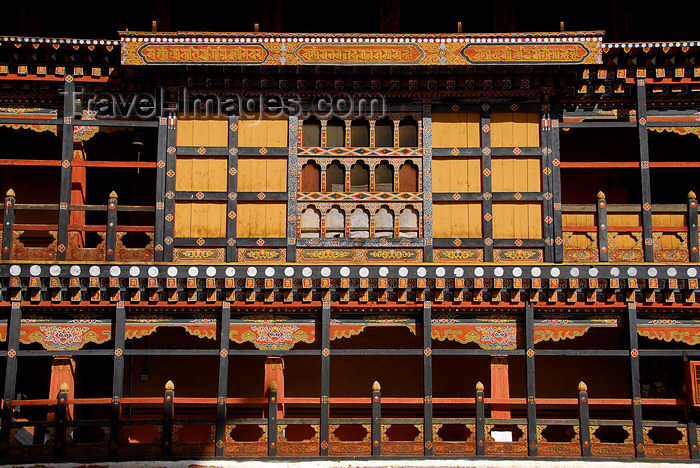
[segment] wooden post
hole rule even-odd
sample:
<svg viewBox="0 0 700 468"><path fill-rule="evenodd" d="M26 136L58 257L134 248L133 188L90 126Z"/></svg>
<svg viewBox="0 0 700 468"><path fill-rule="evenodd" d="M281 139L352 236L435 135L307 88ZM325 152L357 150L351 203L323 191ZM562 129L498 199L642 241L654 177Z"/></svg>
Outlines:
<svg viewBox="0 0 700 468"><path fill-rule="evenodd" d="M486 442L485 437L485 410L484 387L483 383L479 381L476 385L476 395L475 399L476 403L476 455L485 455Z"/></svg>
<svg viewBox="0 0 700 468"><path fill-rule="evenodd" d="M121 400L123 393L123 388L124 360L123 351L125 347L125 309L123 301L119 301L117 304L112 333L114 340L113 375L111 413L110 418L109 451L110 458L114 458L118 455L119 437L121 413Z"/></svg>
<svg viewBox="0 0 700 468"><path fill-rule="evenodd" d="M640 374L638 343L636 303L632 302L628 302L627 306L628 316L627 322L628 326L630 357L630 379L632 402L633 430L635 450L636 458L645 458L645 448L641 399Z"/></svg>
<svg viewBox="0 0 700 468"><path fill-rule="evenodd" d="M579 394L578 398L579 408L579 434L581 449L581 457L592 457L591 446L590 427L589 406L587 388L586 384L582 381L578 385Z"/></svg>
<svg viewBox="0 0 700 468"><path fill-rule="evenodd" d="M428 104L423 105L422 124L422 145L423 151L421 176L422 178L422 191L427 194L432 193L432 107ZM432 218L433 210L433 204L432 197L425 197L423 204L423 233L422 237L427 240L432 240L433 236L433 222ZM423 250L423 262L433 262L433 244L426 241Z"/></svg>
<svg viewBox="0 0 700 468"><path fill-rule="evenodd" d="M433 425L432 382L432 349L431 351L432 339L431 326L432 312L431 303L427 300L423 305L423 377L424 399L424 456L433 456L433 438L434 440Z"/></svg>
<svg viewBox="0 0 700 468"><path fill-rule="evenodd" d="M12 403L15 393L18 360L16 354L19 344L20 328L22 315L20 302L12 302L8 324L7 335L7 349L6 368L4 380L4 390L2 410L2 419L3 423L0 427L0 458L8 458L9 441L10 437L11 423L13 416L13 410Z"/></svg>
<svg viewBox="0 0 700 468"><path fill-rule="evenodd" d="M10 260L11 256L12 243L13 239L13 227L15 220L15 210L14 206L16 201L15 197L15 193L13 189L9 189L6 194L4 213L4 215L2 249L1 260Z"/></svg>
<svg viewBox="0 0 700 468"><path fill-rule="evenodd" d="M112 191L109 195L107 217L107 226L105 248L105 261L115 261L116 242L117 220L117 215L118 197L115 191Z"/></svg>
<svg viewBox="0 0 700 468"><path fill-rule="evenodd" d="M525 331L526 365L527 403L527 419L528 423L527 430L528 452L529 456L538 456L537 428L536 407L535 369L534 332L534 309L531 303L527 302L525 306L525 318L526 324Z"/></svg>
<svg viewBox="0 0 700 468"><path fill-rule="evenodd" d="M164 412L162 430L162 457L171 457L174 408L174 385L172 381L168 380L165 385L164 400Z"/></svg>
<svg viewBox="0 0 700 468"><path fill-rule="evenodd" d="M608 242L607 208L607 204L605 194L600 190L597 195L596 211L597 217L597 235L598 241L599 261L606 262L609 260Z"/></svg>
<svg viewBox="0 0 700 468"><path fill-rule="evenodd" d="M321 323L321 397L320 408L321 412L320 417L320 456L328 456L329 452L329 405L330 383L330 335L331 305L330 301L323 301Z"/></svg>
<svg viewBox="0 0 700 468"><path fill-rule="evenodd" d="M647 110L645 78L637 79L636 91L637 93L637 124L639 140L639 154L641 173L642 205L641 215L643 232L643 238L644 262L654 262L654 249L652 237L653 228L652 223L650 176L649 153L647 121Z"/></svg>
<svg viewBox="0 0 700 468"><path fill-rule="evenodd" d="M154 261L159 262L163 262L164 217L165 203L164 205L166 172L167 144L168 127L167 124L168 120L167 115L159 119L157 151L156 176L156 197L155 212L154 235L154 243L158 248L154 248Z"/></svg>
<svg viewBox="0 0 700 468"><path fill-rule="evenodd" d="M54 417L55 430L54 437L54 452L53 450L54 459L59 459L63 458L65 450L66 434L67 405L69 386L65 381L64 383L62 383L57 396L57 401Z"/></svg>
<svg viewBox="0 0 700 468"><path fill-rule="evenodd" d="M372 456L381 456L381 387L378 381L375 381L372 386L372 416L371 429L372 451Z"/></svg>
<svg viewBox="0 0 700 468"><path fill-rule="evenodd" d="M174 226L175 204L175 192L176 188L175 183L176 159L177 141L177 119L176 114L170 113L168 117L167 140L165 175L165 187L163 221L164 219L163 239L156 239L156 246L161 245L163 252L163 261L169 262L173 261L174 249Z"/></svg>
<svg viewBox="0 0 700 468"><path fill-rule="evenodd" d="M220 457L224 456L227 406L226 402L228 385L228 374L229 362L228 360L230 340L229 336L230 332L230 325L231 311L230 302L224 301L222 305L222 315L220 325L220 335L219 372L217 398L216 436L215 449L215 456Z"/></svg>
<svg viewBox="0 0 700 468"><path fill-rule="evenodd" d="M235 241L237 237L237 221L235 217L237 213L238 159L238 116L233 115L228 118L229 129L228 130L228 158L227 189L228 193L227 200L227 213L226 227L227 235L226 258L226 262L234 262L238 261Z"/></svg>
<svg viewBox="0 0 700 468"><path fill-rule="evenodd" d="M483 258L484 262L494 262L493 242L492 203L492 178L490 177L492 168L491 153L491 136L490 129L491 125L490 104L484 103L481 108L481 117L480 121L481 129L481 166L482 172L481 176L483 197L482 204L484 250Z"/></svg>
<svg viewBox="0 0 700 468"><path fill-rule="evenodd" d="M277 414L277 384L274 380L270 385L268 395L268 456L273 457L277 457L277 429L278 425Z"/></svg>
<svg viewBox="0 0 700 468"><path fill-rule="evenodd" d="M71 201L72 170L72 166L74 143L74 117L75 109L74 105L75 85L74 77L68 74L64 79L63 105L62 110L63 124L61 128L62 147L60 189L59 218L57 238L57 247L56 260L61 261L66 259L66 254L68 245L68 228L70 220L70 216L69 205Z"/></svg>
<svg viewBox="0 0 700 468"><path fill-rule="evenodd" d="M558 263L563 262L563 246L562 211L562 198L561 175L560 164L553 164L552 171L552 185L551 190L553 199L554 245L554 261ZM552 161L561 161L560 146L560 135L559 120L560 112L557 100L553 99L551 103L550 120L550 148Z"/></svg>
<svg viewBox="0 0 700 468"><path fill-rule="evenodd" d="M691 190L688 194L687 216L688 220L688 240L689 260L692 262L700 262L700 250L698 231L698 210L696 194Z"/></svg>
<svg viewBox="0 0 700 468"><path fill-rule="evenodd" d="M540 140L541 156L542 178L542 191L545 195L542 205L544 217L544 222L543 229L545 240L544 252L545 262L555 262L554 251L555 240L553 210L553 175L554 169L551 138L552 134L551 129L550 106L550 97L548 94L543 97L543 101L541 106L540 125Z"/></svg>

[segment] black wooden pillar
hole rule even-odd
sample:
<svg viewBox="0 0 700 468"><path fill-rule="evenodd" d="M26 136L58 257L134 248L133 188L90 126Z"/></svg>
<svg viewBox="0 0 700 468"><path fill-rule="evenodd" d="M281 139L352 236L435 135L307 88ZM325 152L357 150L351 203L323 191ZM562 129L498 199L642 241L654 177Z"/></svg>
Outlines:
<svg viewBox="0 0 700 468"><path fill-rule="evenodd" d="M174 415L174 386L173 382L169 380L165 385L163 408L164 412L163 414L162 431L161 452L163 457L170 457L172 452L173 421Z"/></svg>
<svg viewBox="0 0 700 468"><path fill-rule="evenodd" d="M286 251L286 262L296 262L296 228L298 215L296 196L291 196L298 192L296 172L298 164L297 152L302 143L298 141L299 126L302 125L302 121L297 115L290 115L288 118L288 171L287 190L288 194L287 198Z"/></svg>
<svg viewBox="0 0 700 468"><path fill-rule="evenodd" d="M652 231L652 218L649 155L647 117L646 94L645 79L638 79L636 88L637 92L637 124L639 139L639 153L641 173L642 203L642 212L643 242L644 258L645 262L654 262L654 257Z"/></svg>
<svg viewBox="0 0 700 468"><path fill-rule="evenodd" d="M535 379L535 369L534 332L534 308L530 302L526 302L525 309L526 374L527 392L527 419L528 423L527 430L528 452L529 456L538 456L537 429Z"/></svg>
<svg viewBox="0 0 700 468"><path fill-rule="evenodd" d="M277 457L277 436L278 420L277 413L278 409L277 398L278 390L277 381L272 381L269 387L268 394L268 456L273 457Z"/></svg>
<svg viewBox="0 0 700 468"><path fill-rule="evenodd" d="M687 209L688 239L689 260L692 262L700 262L700 250L698 230L698 207L696 195L693 191L688 193Z"/></svg>
<svg viewBox="0 0 700 468"><path fill-rule="evenodd" d="M237 231L237 190L238 146L238 116L233 115L228 118L228 163L227 186L228 195L227 198L227 209L226 230L227 234L226 257L227 262L237 262L237 249L236 245Z"/></svg>
<svg viewBox="0 0 700 468"><path fill-rule="evenodd" d="M426 194L431 194L433 190L432 187L432 107L428 104L423 105L422 124L422 144L423 148L422 169L422 191ZM433 248L432 244L433 232L433 218L432 220L433 207L432 196L425 196L423 204L423 238L431 242L425 242L423 249L423 262L433 262Z"/></svg>
<svg viewBox="0 0 700 468"><path fill-rule="evenodd" d="M16 201L14 190L9 189L6 194L4 210L4 218L2 231L3 233L2 247L1 260L10 260L11 256L12 243L13 239L13 227L15 220L15 210L14 206Z"/></svg>
<svg viewBox="0 0 700 468"><path fill-rule="evenodd" d="M432 336L431 323L432 313L431 302L425 301L423 307L423 378L424 400L424 456L433 456L433 441L434 437L433 430L432 373Z"/></svg>
<svg viewBox="0 0 700 468"><path fill-rule="evenodd" d="M381 441L381 388L379 382L375 381L372 386L372 398L371 402L372 406L371 436L372 444L372 456L381 456L381 450L382 446Z"/></svg>
<svg viewBox="0 0 700 468"><path fill-rule="evenodd" d="M640 374L638 343L637 322L636 303L628 301L627 306L628 318L627 322L628 326L630 357L630 376L632 403L633 429L635 452L637 458L645 458L645 449L642 412L641 399Z"/></svg>
<svg viewBox="0 0 700 468"><path fill-rule="evenodd" d="M227 395L229 363L228 357L229 351L231 308L229 302L223 301L222 306L220 325L220 349L218 385L217 396L216 440L215 445L215 455L218 457L223 457L226 438Z"/></svg>
<svg viewBox="0 0 700 468"><path fill-rule="evenodd" d="M562 197L561 176L560 163L561 159L560 144L560 130L559 126L560 118L560 112L558 102L555 100L551 102L550 115L550 142L551 158L553 162L551 191L552 197L554 233L554 262L563 262L563 233L562 210Z"/></svg>
<svg viewBox="0 0 700 468"><path fill-rule="evenodd" d="M57 260L65 260L66 256L68 237L68 227L70 219L70 214L69 207L71 200L72 178L73 145L74 131L74 107L75 85L73 76L69 75L64 78L63 107L62 112L63 116L62 135L62 147L60 189L59 219L57 239Z"/></svg>
<svg viewBox="0 0 700 468"><path fill-rule="evenodd" d="M62 459L65 453L66 433L67 408L68 400L68 394L69 388L66 382L63 382L60 387L59 392L56 397L56 403L54 417L54 436L53 459Z"/></svg>
<svg viewBox="0 0 700 468"><path fill-rule="evenodd" d="M123 395L124 363L124 358L123 354L125 346L125 305L123 301L119 301L116 306L115 317L112 324L112 334L114 342L113 371L112 396L110 420L109 451L110 459L117 456L119 445L119 437L121 413L121 400Z"/></svg>
<svg viewBox="0 0 700 468"><path fill-rule="evenodd" d="M118 197L116 192L112 191L109 196L108 202L107 219L107 227L105 241L105 260L109 262L115 260L117 225Z"/></svg>
<svg viewBox="0 0 700 468"><path fill-rule="evenodd" d="M481 175L483 199L482 204L483 231L484 245L484 262L493 262L493 230L492 209L491 146L491 117L490 104L484 102L481 109L481 148L482 152L481 161L482 177Z"/></svg>
<svg viewBox="0 0 700 468"><path fill-rule="evenodd" d="M177 119L175 114L171 113L168 118L167 135L167 144L165 170L164 221L163 256L163 261L173 261L174 248L174 234L175 188L176 152L177 144L176 140L177 132Z"/></svg>
<svg viewBox="0 0 700 468"><path fill-rule="evenodd" d="M163 241L164 236L165 196L166 165L167 153L168 121L167 116L159 118L158 134L156 174L156 198L154 228L154 242L155 248L154 257L154 261L162 262L164 258Z"/></svg>
<svg viewBox="0 0 700 468"><path fill-rule="evenodd" d="M321 346L322 350L321 357L321 386L320 417L320 456L328 456L329 452L329 419L330 371L330 335L331 305L330 301L323 301L322 307L321 324Z"/></svg>
<svg viewBox="0 0 700 468"><path fill-rule="evenodd" d="M15 393L18 364L16 355L19 344L19 338L22 314L19 302L12 302L7 333L7 355L5 376L3 402L2 417L2 425L0 428L0 458L8 458L8 454L11 424L12 418L12 402Z"/></svg>
<svg viewBox="0 0 700 468"><path fill-rule="evenodd" d="M597 195L596 209L597 227L597 236L599 257L599 261L603 262L607 262L609 259L608 232L607 213L607 204L605 194L600 190Z"/></svg>
<svg viewBox="0 0 700 468"><path fill-rule="evenodd" d="M479 381L476 385L475 405L476 407L476 455L481 456L485 455L486 448L485 431L485 396L483 383Z"/></svg>
<svg viewBox="0 0 700 468"><path fill-rule="evenodd" d="M589 405L587 387L585 383L581 381L578 386L579 394L578 398L579 406L579 434L581 450L581 457L592 457L591 443L590 426Z"/></svg>
<svg viewBox="0 0 700 468"><path fill-rule="evenodd" d="M553 210L552 202L553 196L553 170L551 144L551 121L549 97L547 94L541 108L540 123L540 146L542 150L541 159L542 176L543 208L544 219L543 220L543 231L545 239L544 256L546 262L554 262L554 248L555 242Z"/></svg>

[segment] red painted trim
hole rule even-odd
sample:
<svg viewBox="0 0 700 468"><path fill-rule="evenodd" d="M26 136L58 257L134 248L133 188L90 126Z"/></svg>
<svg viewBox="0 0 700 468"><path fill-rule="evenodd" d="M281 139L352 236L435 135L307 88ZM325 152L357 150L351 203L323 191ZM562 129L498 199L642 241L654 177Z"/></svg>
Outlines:
<svg viewBox="0 0 700 468"><path fill-rule="evenodd" d="M640 162L561 162L560 165L561 168L639 168Z"/></svg>

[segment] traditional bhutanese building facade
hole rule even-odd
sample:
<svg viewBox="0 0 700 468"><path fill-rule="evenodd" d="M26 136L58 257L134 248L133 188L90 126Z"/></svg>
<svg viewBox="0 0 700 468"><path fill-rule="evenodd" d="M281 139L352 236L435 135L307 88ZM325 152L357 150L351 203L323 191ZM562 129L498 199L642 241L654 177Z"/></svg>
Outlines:
<svg viewBox="0 0 700 468"><path fill-rule="evenodd" d="M410 35L120 32L120 41L0 37L0 185L4 198L0 279L0 368L4 368L0 457L12 464L26 461L265 457L509 457L700 458L695 408L699 403L698 210L695 192L700 186L700 42L607 44L598 32Z"/></svg>

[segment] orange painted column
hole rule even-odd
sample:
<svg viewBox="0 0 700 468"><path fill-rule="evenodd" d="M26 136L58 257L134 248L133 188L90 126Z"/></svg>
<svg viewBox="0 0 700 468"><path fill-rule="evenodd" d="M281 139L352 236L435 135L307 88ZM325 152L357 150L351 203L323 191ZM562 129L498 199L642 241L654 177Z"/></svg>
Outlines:
<svg viewBox="0 0 700 468"><path fill-rule="evenodd" d="M491 398L510 398L508 367L507 357L495 355L491 357L490 367L491 377ZM507 419L511 418L510 404L491 404L491 418L498 419Z"/></svg>
<svg viewBox="0 0 700 468"><path fill-rule="evenodd" d="M75 362L72 358L64 356L53 357L51 368L50 388L48 398L55 400L63 383L68 385L68 399L69 403L74 398L75 390L75 372L76 366ZM67 408L67 420L72 420L74 405L69 404ZM49 411L48 416L49 421L53 419L53 414Z"/></svg>
<svg viewBox="0 0 700 468"><path fill-rule="evenodd" d="M277 383L278 413L278 418L284 418L284 359L280 356L267 356L265 362L264 387L265 397L268 397L270 385L273 381ZM264 413L264 417L267 417L267 405L265 405Z"/></svg>

